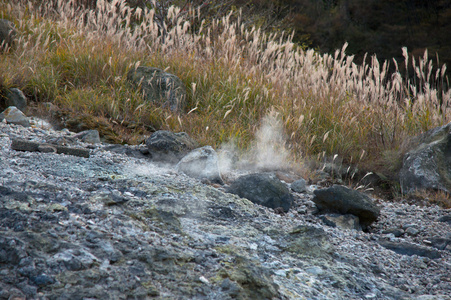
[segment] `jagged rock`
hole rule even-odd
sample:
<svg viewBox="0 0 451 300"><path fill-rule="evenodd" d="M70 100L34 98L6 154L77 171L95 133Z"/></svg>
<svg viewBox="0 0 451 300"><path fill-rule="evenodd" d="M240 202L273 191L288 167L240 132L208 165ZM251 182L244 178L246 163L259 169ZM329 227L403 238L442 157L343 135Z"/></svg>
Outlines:
<svg viewBox="0 0 451 300"><path fill-rule="evenodd" d="M432 259L436 259L442 257L439 251L422 246L406 242L395 242L382 240L378 242L380 245L397 253L402 255L406 255L410 256L415 255L425 257Z"/></svg>
<svg viewBox="0 0 451 300"><path fill-rule="evenodd" d="M25 127L29 127L31 126L28 117L25 116L22 111L21 111L14 106L9 106L8 108L1 113L0 114L0 120L1 122L4 118L5 119L7 123L19 125L21 125Z"/></svg>
<svg viewBox="0 0 451 300"><path fill-rule="evenodd" d="M3 50L12 46L16 35L16 31L14 23L8 20L4 19L0 19L0 51L4 51Z"/></svg>
<svg viewBox="0 0 451 300"><path fill-rule="evenodd" d="M146 140L146 144L148 148L150 154L153 160L166 162L173 163L177 163L184 156L192 150L198 147L198 143L195 141L187 134L185 132L175 133L168 131L161 130L154 133Z"/></svg>
<svg viewBox="0 0 451 300"><path fill-rule="evenodd" d="M260 173L258 174L251 174L239 177L238 179L231 184L227 191L247 199L256 204L262 205L274 209L282 207L285 212L288 212L293 203L293 197L289 191L285 184L284 184L272 174Z"/></svg>
<svg viewBox="0 0 451 300"><path fill-rule="evenodd" d="M184 173L189 176L200 179L206 179L213 183L217 183L222 184L224 183L221 177L218 166L218 156L215 150L210 146L207 146L199 148L193 150L181 159L179 163L176 166L176 170Z"/></svg>
<svg viewBox="0 0 451 300"><path fill-rule="evenodd" d="M6 104L8 106L14 106L23 112L25 112L25 110L27 106L27 100L23 92L20 90L16 88L11 88L7 94L6 99L7 97Z"/></svg>
<svg viewBox="0 0 451 300"><path fill-rule="evenodd" d="M365 229L375 221L376 221L380 214L380 210L367 195L340 185L335 185L329 188L315 190L314 193L315 197L312 199L315 203L320 213L325 212L345 214L351 214L357 216L359 219L363 229Z"/></svg>
<svg viewBox="0 0 451 300"><path fill-rule="evenodd" d="M79 139L84 142L87 143L94 144L98 144L101 142L100 139L99 132L96 130L87 130L79 133L72 137Z"/></svg>
<svg viewBox="0 0 451 300"><path fill-rule="evenodd" d="M410 193L419 190L441 190L447 192L451 192L451 122L447 125L430 130L415 138L413 142L416 146L405 154L402 167L399 175L401 187L403 193Z"/></svg>
<svg viewBox="0 0 451 300"><path fill-rule="evenodd" d="M298 193L301 193L306 192L306 182L303 178L297 180L293 182L292 182L290 186L292 190Z"/></svg>
<svg viewBox="0 0 451 300"><path fill-rule="evenodd" d="M185 108L187 96L186 93L186 89L182 81L178 77L157 68L142 66L130 69L127 75L127 79L137 86L140 86L147 100L156 103L161 103L165 106L169 106L172 111L180 112Z"/></svg>

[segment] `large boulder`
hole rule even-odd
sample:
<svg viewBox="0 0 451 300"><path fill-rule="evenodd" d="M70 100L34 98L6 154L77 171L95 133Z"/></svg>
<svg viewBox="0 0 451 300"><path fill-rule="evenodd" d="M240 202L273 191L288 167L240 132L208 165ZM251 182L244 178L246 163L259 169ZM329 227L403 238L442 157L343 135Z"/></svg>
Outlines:
<svg viewBox="0 0 451 300"><path fill-rule="evenodd" d="M140 66L130 70L127 75L127 79L137 86L140 86L144 94L145 98L149 101L157 103L161 103L165 106L168 106L172 111L179 112L185 108L187 96L185 87L182 81L176 76L154 67Z"/></svg>
<svg viewBox="0 0 451 300"><path fill-rule="evenodd" d="M264 173L260 173L256 174L251 174L239 177L236 181L234 181L228 189L227 192L235 194L243 198L246 198L256 204L262 205L273 209L282 207L285 212L289 211L293 203L293 197L285 184L283 184L275 175Z"/></svg>
<svg viewBox="0 0 451 300"><path fill-rule="evenodd" d="M0 51L7 49L13 45L14 40L16 33L16 31L14 23L8 20L4 19L0 19Z"/></svg>
<svg viewBox="0 0 451 300"><path fill-rule="evenodd" d="M313 201L316 205L320 213L325 212L329 213L350 214L357 216L363 229L365 229L375 221L376 221L380 214L380 209L373 202L369 196L358 191L339 185L334 185L329 188L315 190Z"/></svg>
<svg viewBox="0 0 451 300"><path fill-rule="evenodd" d="M402 167L399 175L401 187L403 193L410 193L419 190L441 190L449 193L451 190L451 122L447 125L430 130L415 138L412 144L417 145L405 154Z"/></svg>
<svg viewBox="0 0 451 300"><path fill-rule="evenodd" d="M224 184L220 174L218 164L218 156L215 150L210 146L206 146L199 148L195 149L182 158L176 166L177 171L182 172L189 176L200 179L206 179L214 183Z"/></svg>
<svg viewBox="0 0 451 300"><path fill-rule="evenodd" d="M190 137L185 132L175 133L168 131L162 130L154 133L145 141L152 159L160 162L177 163L188 153L199 146L197 142Z"/></svg>
<svg viewBox="0 0 451 300"><path fill-rule="evenodd" d="M21 125L25 127L29 127L31 126L28 117L23 114L23 112L18 109L14 106L9 106L8 108L1 113L0 114L0 121L1 121L5 119L7 123L19 125Z"/></svg>
<svg viewBox="0 0 451 300"><path fill-rule="evenodd" d="M23 112L25 112L27 105L27 100L23 92L19 89L15 88L11 88L7 94L6 99L7 97L6 102L7 106L14 106Z"/></svg>

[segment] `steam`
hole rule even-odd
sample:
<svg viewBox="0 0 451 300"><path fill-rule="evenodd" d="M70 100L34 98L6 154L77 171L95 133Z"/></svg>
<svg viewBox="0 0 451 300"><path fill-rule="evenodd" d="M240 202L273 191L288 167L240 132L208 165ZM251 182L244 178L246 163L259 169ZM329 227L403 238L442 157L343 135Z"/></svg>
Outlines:
<svg viewBox="0 0 451 300"><path fill-rule="evenodd" d="M252 143L250 149L238 159L238 152L234 142L232 141L222 146L219 152L219 166L221 173L231 171L235 165L238 169L257 170L267 171L284 169L290 166L292 161L290 158L290 152L286 147L286 137L284 132L283 125L277 113L273 112L264 117Z"/></svg>

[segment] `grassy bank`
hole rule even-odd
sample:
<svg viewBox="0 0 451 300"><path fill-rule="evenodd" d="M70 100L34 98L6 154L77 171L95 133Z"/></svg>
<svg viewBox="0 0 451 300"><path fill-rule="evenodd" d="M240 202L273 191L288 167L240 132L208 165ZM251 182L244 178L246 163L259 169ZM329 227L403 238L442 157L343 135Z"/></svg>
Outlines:
<svg viewBox="0 0 451 300"><path fill-rule="evenodd" d="M346 163L358 163L363 168L389 174L399 165L404 142L408 137L449 122L451 118L451 95L444 68L435 71L426 51L422 59L415 62L403 48L405 60L402 64L414 64L417 71L413 79L407 79L409 74L388 73L388 62L379 62L376 57L368 57L363 65L356 65L351 57L345 54L346 45L333 55L321 55L313 50L300 47L290 41L290 36L269 35L256 28L250 28L242 23L239 11L232 12L226 17L196 26L191 26L198 12L181 10L173 7L168 10L164 30L156 20L154 10L129 9L123 1L98 1L96 10L86 10L69 2L44 2L40 7L26 1L13 2L0 0L0 17L14 21L18 31L17 42L9 52L1 54L0 67L0 83L2 91L12 87L21 88L39 111L46 112L48 101L58 108L52 113L78 129L97 128L111 141L121 143L139 143L154 130L163 129L186 132L201 143L217 147L232 140L242 150L250 146L263 119L268 115L276 116L286 138L286 145L297 162L301 163L306 157L323 161L336 155ZM180 77L188 91L188 108L180 115L143 100L142 94L131 86L126 79L127 71L139 65L146 65L163 69Z"/></svg>

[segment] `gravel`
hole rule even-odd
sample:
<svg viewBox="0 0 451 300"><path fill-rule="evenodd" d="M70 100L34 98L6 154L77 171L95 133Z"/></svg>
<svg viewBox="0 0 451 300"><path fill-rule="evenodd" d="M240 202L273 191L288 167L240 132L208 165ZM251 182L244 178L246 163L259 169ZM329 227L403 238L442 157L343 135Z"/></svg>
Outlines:
<svg viewBox="0 0 451 300"><path fill-rule="evenodd" d="M296 203L289 212L281 214L224 191L226 187L210 185L178 173L170 166L157 165L147 158L137 158L109 151L106 144L88 144L72 139L75 134L66 130L56 131L50 128L30 127L0 123L0 299L208 299L451 299L451 225L448 221L451 211L434 206L424 207L373 199L381 209L381 216L366 232L326 226L316 212L311 191L319 187L308 186L305 193L292 192ZM90 149L90 158L53 153L15 151L10 148L12 138L20 138L40 143L57 139L70 141L70 146ZM394 245L403 251L395 252L387 245ZM425 252L408 252L418 248Z"/></svg>

